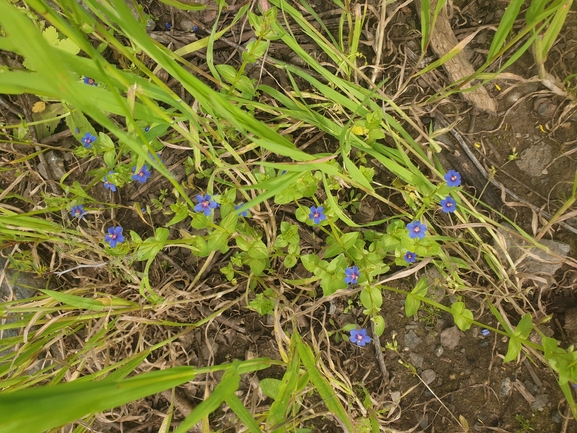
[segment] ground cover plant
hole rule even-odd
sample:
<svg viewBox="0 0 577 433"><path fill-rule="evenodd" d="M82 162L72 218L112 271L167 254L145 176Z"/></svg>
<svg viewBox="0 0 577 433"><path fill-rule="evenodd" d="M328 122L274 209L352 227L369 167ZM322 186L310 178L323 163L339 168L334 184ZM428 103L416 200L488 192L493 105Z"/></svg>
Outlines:
<svg viewBox="0 0 577 433"><path fill-rule="evenodd" d="M401 303L405 318L418 318L432 327L450 320L456 330L494 339L495 360L504 366L525 362L553 377L564 398L558 408L568 420L577 415L571 384L577 381L576 353L557 335L543 331L554 315L542 313L538 286L514 271L523 260L503 246L505 231L524 242L524 257L551 249L541 241L573 218L577 187L575 169L564 196L527 224L485 202L481 191L468 187L469 167L447 163L442 137L453 128L460 110L459 98L500 82L523 56L534 58L539 84L565 101L567 117L574 106L574 74L552 75L548 60L570 14L572 1L512 1L490 30L481 27L445 53L428 57L450 2L316 3L275 0L237 4L164 1L156 6L168 16L150 15L151 6L116 0L1 2L0 9L2 68L0 75L3 150L0 231L8 285L14 287L23 273L35 273L42 286L22 297L13 289L0 306L0 427L3 432L82 431L372 431L411 431L430 428L437 421L402 417L402 407L423 385L443 413L446 431L469 431L476 420L449 409L413 358L407 359L395 336L393 302ZM383 57L392 20L413 11L416 19L412 49L400 66ZM489 33L480 65L469 74L451 78L450 66L481 30ZM421 93L416 88L446 66L450 80ZM349 372L347 366L353 354L374 360L372 367ZM414 386L391 391L402 373L418 379ZM530 416L511 414L526 430ZM576 261L565 256L564 266L575 269ZM424 123L425 114L436 122Z"/></svg>

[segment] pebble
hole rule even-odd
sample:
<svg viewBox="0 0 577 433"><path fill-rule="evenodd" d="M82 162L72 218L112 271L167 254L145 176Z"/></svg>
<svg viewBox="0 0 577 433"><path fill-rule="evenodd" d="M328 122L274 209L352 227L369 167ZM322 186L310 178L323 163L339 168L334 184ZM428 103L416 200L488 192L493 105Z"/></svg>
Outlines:
<svg viewBox="0 0 577 433"><path fill-rule="evenodd" d="M420 428L424 430L428 427L429 421L428 415L426 414L424 414L422 418L422 419L419 424Z"/></svg>
<svg viewBox="0 0 577 433"><path fill-rule="evenodd" d="M415 353L410 353L410 357L412 365L418 369L421 369L423 365L424 358L420 355Z"/></svg>
<svg viewBox="0 0 577 433"><path fill-rule="evenodd" d="M179 24L180 29L183 31L193 32L195 30L196 26L191 20L184 18L186 19L182 19Z"/></svg>
<svg viewBox="0 0 577 433"><path fill-rule="evenodd" d="M460 341L461 335L460 331L457 326L453 326L442 331L440 336L441 344L444 348L451 350L455 349L458 345Z"/></svg>
<svg viewBox="0 0 577 433"><path fill-rule="evenodd" d="M444 349L441 345L437 345L435 349L434 350L434 354L438 357L439 357L443 354L444 350Z"/></svg>
<svg viewBox="0 0 577 433"><path fill-rule="evenodd" d="M531 404L531 408L532 410L543 411L545 407L549 404L548 395L546 394L538 394L536 395L535 396L535 401Z"/></svg>
<svg viewBox="0 0 577 433"><path fill-rule="evenodd" d="M515 162L519 169L525 172L529 176L539 178L545 168L551 161L553 157L553 151L552 147L546 144L537 144L539 145L534 145L524 150Z"/></svg>
<svg viewBox="0 0 577 433"><path fill-rule="evenodd" d="M404 338L404 342L406 346L410 349L415 349L418 345L422 343L422 339L417 336L413 330L411 330L405 334Z"/></svg>
<svg viewBox="0 0 577 433"><path fill-rule="evenodd" d="M510 378L506 377L506 378L502 380L499 392L501 397L507 397L511 395L512 391L512 383Z"/></svg>
<svg viewBox="0 0 577 433"><path fill-rule="evenodd" d="M431 369L427 369L422 372L421 377L424 383L427 384L427 385L432 383L436 378L436 373Z"/></svg>

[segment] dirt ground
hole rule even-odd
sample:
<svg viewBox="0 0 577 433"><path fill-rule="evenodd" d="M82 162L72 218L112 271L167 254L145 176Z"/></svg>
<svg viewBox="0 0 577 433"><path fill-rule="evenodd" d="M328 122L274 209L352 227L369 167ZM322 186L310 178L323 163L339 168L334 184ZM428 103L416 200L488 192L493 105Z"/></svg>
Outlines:
<svg viewBox="0 0 577 433"><path fill-rule="evenodd" d="M569 413L552 371L524 356L517 362L502 364L508 343L493 333L486 335L476 326L465 332L456 329L451 316L432 308L422 308L414 318L404 316L404 298L389 291L384 294L386 330L380 340L391 379L384 381L372 346L361 348L352 345L337 330L344 324L361 320L363 307L340 300L319 305L312 315L297 315L312 301L309 292L283 294L292 309L285 312L283 326L290 326L293 319L305 341L314 341L323 355L321 361L343 375L360 397L371 402L374 411L389 420L390 431L438 433L461 432L465 423L474 432L577 433L577 423L565 419ZM556 95L534 79L536 72L529 52L507 71L510 79L498 79L485 87L498 106L497 116L472 110L470 105L457 97L447 103L420 106L421 123L434 126L435 113L441 113L453 123L487 173L516 196L504 193L479 172L461 171L467 190L492 206L486 211L499 221L505 215L534 236L569 196L577 168L577 112L573 101ZM228 257L216 256L201 291L225 289L223 295L192 310L177 308L156 313L161 318L189 324L209 315L227 301L237 301L222 317L178 340L170 352L155 355L170 364L203 366L252 357L280 359L272 320L247 309L246 301L254 297L243 282L236 287L227 286L219 269ZM552 317L546 328L565 348L576 341L566 328L567 312L577 306L574 290L577 273L567 265L556 271L546 288L526 286L528 299L535 301L532 308ZM170 31L174 49L206 34L215 17L214 10L198 13L177 12L160 2L144 3L144 10L155 18L158 38ZM157 431L170 403L165 397L155 396L98 417L97 428L104 432ZM184 248L162 252L151 270L151 281L161 296L177 300L185 297L197 263ZM383 61L385 74L396 81L403 50L411 41L418 44L419 35L409 30L420 27L414 4L408 4L393 16ZM455 1L451 23L459 40L481 25L496 25L508 2ZM153 232L130 207L135 203L153 203L170 184L152 180L144 186L127 185L116 197L126 207L115 216L124 228L137 231L144 238ZM574 6L562 35L548 59L549 72L561 79L577 71L577 14ZM320 432L339 432L343 429L322 414L326 409L315 395L304 397L301 426ZM261 411L273 402L257 392L259 379L282 378L283 369L272 368L243 379L240 390L244 401ZM192 407L202 401L206 384L219 379L211 376L177 389L178 398ZM566 227L556 226L544 237L569 244L571 257L577 258L577 235L567 228L577 227L577 219L570 218ZM168 336L167 331L150 326L122 336L125 348L137 348L140 337L152 343ZM467 49L472 66L480 66L493 30L479 32ZM162 155L168 168L184 182L187 177L185 163L187 152L177 150ZM210 421L215 431L239 431L234 415L223 406ZM483 304L482 296L473 295L466 302L478 321L497 327L496 321ZM434 91L426 82L400 97L398 104L408 106ZM99 271L65 276L56 283L63 286L98 281ZM314 7L324 16L330 30L340 17L333 4L315 0ZM464 156L451 135L440 139L447 148L446 162L457 165ZM448 306L453 299L433 273L431 290L440 302ZM99 163L92 161L74 172L69 181L89 182L88 172ZM238 62L229 45L218 43L216 57L221 61ZM287 49L273 43L269 55L286 60L291 58ZM163 226L171 217L159 209L153 212L153 226ZM396 287L410 291L416 280L399 281ZM201 54L188 58L200 68L206 68ZM368 46L362 49L369 62L376 55ZM447 83L441 69L433 74L440 83ZM161 205L166 209L173 201L166 193ZM124 287L110 287L115 294L122 295ZM351 409L352 418L363 418L363 414ZM184 221L170 230L186 227L191 221ZM374 27L374 17L369 19L368 29ZM177 411L175 423L184 416ZM110 356L125 356L123 350ZM109 195L102 190L102 202ZM277 77L281 85L287 77ZM282 286L282 280L269 283Z"/></svg>

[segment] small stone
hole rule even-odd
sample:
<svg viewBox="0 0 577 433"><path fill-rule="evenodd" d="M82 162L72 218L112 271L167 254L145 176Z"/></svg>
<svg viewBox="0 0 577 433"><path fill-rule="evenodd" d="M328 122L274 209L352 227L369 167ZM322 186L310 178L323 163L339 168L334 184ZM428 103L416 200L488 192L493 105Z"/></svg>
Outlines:
<svg viewBox="0 0 577 433"><path fill-rule="evenodd" d="M419 424L420 428L424 430L427 429L429 423L429 419L427 414L424 414Z"/></svg>
<svg viewBox="0 0 577 433"><path fill-rule="evenodd" d="M435 356L439 357L443 354L444 350L443 346L438 344L434 350L434 352Z"/></svg>
<svg viewBox="0 0 577 433"><path fill-rule="evenodd" d="M195 25L191 20L185 18L180 21L179 26L180 30L185 31L192 32L196 26Z"/></svg>
<svg viewBox="0 0 577 433"><path fill-rule="evenodd" d="M442 331L440 336L441 344L444 348L451 350L455 349L458 345L461 337L460 331L457 326L453 326Z"/></svg>
<svg viewBox="0 0 577 433"><path fill-rule="evenodd" d="M500 392L499 392L501 397L507 397L511 395L512 391L512 383L510 378L506 377L506 378L502 380L500 388Z"/></svg>
<svg viewBox="0 0 577 433"><path fill-rule="evenodd" d="M516 165L529 176L534 177L540 177L543 170L551 161L553 157L553 151L552 147L546 144L538 144L530 147L523 151L519 159L515 160Z"/></svg>
<svg viewBox="0 0 577 433"><path fill-rule="evenodd" d="M558 411L556 411L551 417L551 419L554 423L559 424L561 423L563 418L562 417Z"/></svg>
<svg viewBox="0 0 577 433"><path fill-rule="evenodd" d="M421 377L424 383L428 385L432 383L436 378L436 374L433 370L429 369L422 371Z"/></svg>
<svg viewBox="0 0 577 433"><path fill-rule="evenodd" d="M543 411L545 407L549 402L547 394L539 394L535 395L535 400L531 405L531 409L534 410Z"/></svg>
<svg viewBox="0 0 577 433"><path fill-rule="evenodd" d="M420 369L422 368L423 363L424 359L423 356L420 355L415 353L410 353L409 357L410 355L411 362L415 368Z"/></svg>
<svg viewBox="0 0 577 433"><path fill-rule="evenodd" d="M405 334L404 339L405 345L410 349L415 349L418 345L422 343L422 339L417 336L413 330L411 330Z"/></svg>

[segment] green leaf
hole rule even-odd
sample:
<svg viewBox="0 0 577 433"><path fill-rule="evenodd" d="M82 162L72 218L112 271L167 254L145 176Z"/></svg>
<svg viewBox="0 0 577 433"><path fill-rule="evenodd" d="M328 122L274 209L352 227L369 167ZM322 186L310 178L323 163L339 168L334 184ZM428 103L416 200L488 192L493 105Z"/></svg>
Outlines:
<svg viewBox="0 0 577 433"><path fill-rule="evenodd" d="M312 254L307 254L309 255L305 255L301 256L301 261L303 265L309 272L313 272L316 270L319 263L320 259L318 255Z"/></svg>
<svg viewBox="0 0 577 433"><path fill-rule="evenodd" d="M220 227L224 229L229 235L233 235L235 233L238 221L238 216L237 212L231 212L220 222Z"/></svg>
<svg viewBox="0 0 577 433"><path fill-rule="evenodd" d="M102 311L105 307L101 302L94 299L69 294L50 290L46 289L39 289L40 291L54 299L59 302L63 304L72 306L76 308L89 310Z"/></svg>
<svg viewBox="0 0 577 433"><path fill-rule="evenodd" d="M385 329L385 321L383 317L379 314L374 316L370 319L373 321L374 331L379 337L382 335Z"/></svg>
<svg viewBox="0 0 577 433"><path fill-rule="evenodd" d="M293 334L296 341L297 350L302 361L303 365L308 373L316 391L320 394L322 401L333 415L338 418L343 427L347 431L352 432L356 431L351 422L351 418L336 395L334 389L322 373L323 369L319 368L316 360L310 347L302 342L300 337L296 332Z"/></svg>
<svg viewBox="0 0 577 433"><path fill-rule="evenodd" d="M225 80L229 83L232 84L236 83L237 79L237 72L235 68L229 65L221 64L215 66L219 74L221 74L224 79Z"/></svg>
<svg viewBox="0 0 577 433"><path fill-rule="evenodd" d="M206 4L198 3L188 0L159 0L168 5L184 11L200 11L206 9Z"/></svg>
<svg viewBox="0 0 577 433"><path fill-rule="evenodd" d="M415 294L421 296L426 296L428 286L427 285L427 279L424 275L418 282L414 288L411 292L407 294L407 298L405 304L405 308L406 316L410 317L417 313L420 306L420 300L413 296Z"/></svg>
<svg viewBox="0 0 577 433"><path fill-rule="evenodd" d="M502 47L514 24L519 14L520 9L525 1L523 0L511 0L507 6L506 10L500 21L497 31L493 37L493 40L491 44L487 58L492 60L492 59Z"/></svg>
<svg viewBox="0 0 577 433"><path fill-rule="evenodd" d="M287 418L287 413L294 403L293 399L298 386L299 372L299 354L294 348L295 344L293 340L289 354L289 360L287 364L287 370L284 374L274 401L270 408L267 418L265 431L270 431L274 433L279 432L284 432L284 429L280 428L275 429L278 425L282 425Z"/></svg>
<svg viewBox="0 0 577 433"><path fill-rule="evenodd" d="M256 91L253 82L249 77L245 76L241 76L235 84L235 88L241 91L243 97L249 99L256 95Z"/></svg>
<svg viewBox="0 0 577 433"><path fill-rule="evenodd" d="M360 295L360 299L362 304L367 310L374 309L380 309L382 305L382 295L381 291L378 287L374 286L367 286L361 291Z"/></svg>
<svg viewBox="0 0 577 433"><path fill-rule="evenodd" d="M164 246L164 243L160 243L154 238L148 238L139 246L136 252L135 256L135 260L139 261L146 260L150 259L154 257L161 251Z"/></svg>
<svg viewBox="0 0 577 433"><path fill-rule="evenodd" d="M297 257L294 255L287 255L285 258L283 263L286 268L289 269L295 266L297 262Z"/></svg>
<svg viewBox="0 0 577 433"><path fill-rule="evenodd" d="M171 220L165 226L170 226L175 224L185 219L188 215L188 207L185 202L178 201L178 202L170 205L170 208L175 214Z"/></svg>
<svg viewBox="0 0 577 433"><path fill-rule="evenodd" d="M113 150L109 150L111 151L106 151L103 156L104 161L107 167L111 169L113 169L116 164L116 152Z"/></svg>
<svg viewBox="0 0 577 433"><path fill-rule="evenodd" d="M266 378L261 380L259 384L264 395L275 400L279 393L282 381L277 379L271 378Z"/></svg>
<svg viewBox="0 0 577 433"><path fill-rule="evenodd" d="M196 369L191 367L176 367L170 369L141 374L122 381L114 381L106 380L88 382L78 381L50 386L41 386L13 392L0 394L0 407L2 407L2 418L0 425L3 433L40 433L74 421L92 413L104 411L185 383L193 379L196 375Z"/></svg>
<svg viewBox="0 0 577 433"><path fill-rule="evenodd" d="M269 255L268 250L266 246L261 240L257 239L255 239L250 248L248 251L248 255L252 258L257 259L267 259Z"/></svg>
<svg viewBox="0 0 577 433"><path fill-rule="evenodd" d="M228 244L229 234L225 231L221 229L216 229L210 233L207 238L207 244L210 251L215 251L220 250Z"/></svg>
<svg viewBox="0 0 577 433"><path fill-rule="evenodd" d="M237 236L235 239L236 245L243 251L249 251L251 247L251 243L244 237L242 236Z"/></svg>
<svg viewBox="0 0 577 433"><path fill-rule="evenodd" d="M249 63L254 63L258 59L263 56L268 49L269 45L269 41L265 40L255 40L248 43L246 47L246 51L243 51L242 56L243 60Z"/></svg>
<svg viewBox="0 0 577 433"><path fill-rule="evenodd" d="M339 243L343 244L345 250L348 250L353 247L359 237L360 233L360 232L356 231L355 232L347 233L342 236Z"/></svg>
<svg viewBox="0 0 577 433"><path fill-rule="evenodd" d="M164 246L164 245L168 239L169 235L169 230L163 227L160 227L156 229L155 234L155 238L158 242Z"/></svg>
<svg viewBox="0 0 577 433"><path fill-rule="evenodd" d="M223 401L231 397L238 388L240 381L240 376L236 367L226 370L220 382L213 391L208 398L206 398L196 406L192 412L181 422L176 430L174 430L174 433L187 433L196 424L204 418L216 411ZM237 366L239 361L234 361L233 366Z"/></svg>
<svg viewBox="0 0 577 433"><path fill-rule="evenodd" d="M264 259L251 258L248 262L250 268L252 273L256 276L257 276L261 275L266 268L268 264L268 260Z"/></svg>
<svg viewBox="0 0 577 433"><path fill-rule="evenodd" d="M527 313L521 320L516 328L510 336L508 350L503 362L509 362L517 358L522 348L522 343L526 341L533 327L532 321L530 313Z"/></svg>
<svg viewBox="0 0 577 433"><path fill-rule="evenodd" d="M470 328L474 320L473 314L469 309L465 308L465 304L462 302L456 302L451 305L451 312L453 315L455 323L458 327L460 329L464 331Z"/></svg>
<svg viewBox="0 0 577 433"><path fill-rule="evenodd" d="M60 40L57 46L57 48L72 54L75 55L79 53L80 52L80 48L78 46L74 41L69 38L65 38Z"/></svg>

